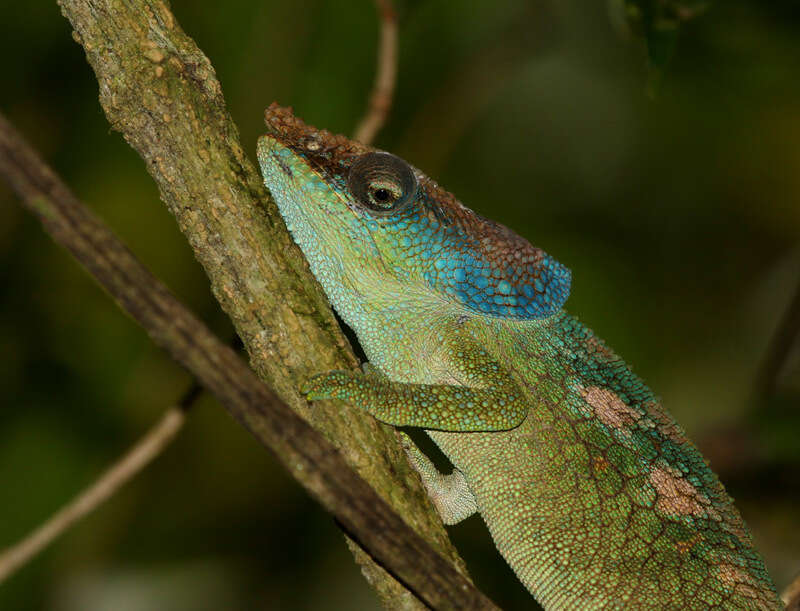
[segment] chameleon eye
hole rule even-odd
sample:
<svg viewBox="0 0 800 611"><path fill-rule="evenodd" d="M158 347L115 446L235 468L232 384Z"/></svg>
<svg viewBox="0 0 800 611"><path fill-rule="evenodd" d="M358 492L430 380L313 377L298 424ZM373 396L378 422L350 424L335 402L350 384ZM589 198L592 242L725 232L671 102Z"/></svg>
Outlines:
<svg viewBox="0 0 800 611"><path fill-rule="evenodd" d="M347 181L348 188L356 200L373 213L384 214L396 212L412 201L417 189L417 178L410 166L400 158L385 152L375 152L362 155L351 166Z"/></svg>

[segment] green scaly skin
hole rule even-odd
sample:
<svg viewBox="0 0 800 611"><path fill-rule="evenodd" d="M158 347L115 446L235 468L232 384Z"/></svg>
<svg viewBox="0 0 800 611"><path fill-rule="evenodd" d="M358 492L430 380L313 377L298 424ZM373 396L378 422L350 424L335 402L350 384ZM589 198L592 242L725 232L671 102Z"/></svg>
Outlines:
<svg viewBox="0 0 800 611"><path fill-rule="evenodd" d="M321 373L303 388L310 399L339 398L393 425L423 427L454 464L454 474L439 475L424 455L409 445L408 452L446 523L455 523L477 509L489 527L498 549L534 597L547 609L782 609L780 600L738 511L702 456L641 380L593 333L561 308L570 288L568 270L509 230L471 212L422 173L396 158L304 124L289 111L273 105L265 114L270 133L259 140L258 155L264 177L289 228L334 307L357 334L374 371Z"/></svg>

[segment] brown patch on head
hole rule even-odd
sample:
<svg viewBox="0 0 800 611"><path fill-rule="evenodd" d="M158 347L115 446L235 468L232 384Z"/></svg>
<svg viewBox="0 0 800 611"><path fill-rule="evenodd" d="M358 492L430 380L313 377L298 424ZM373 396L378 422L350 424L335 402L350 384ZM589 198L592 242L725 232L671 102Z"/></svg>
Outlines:
<svg viewBox="0 0 800 611"><path fill-rule="evenodd" d="M375 150L342 135L334 134L326 130L321 130L305 123L293 114L292 109L273 103L265 111L265 122L273 135L285 145L316 160L320 158L334 161L363 154Z"/></svg>
<svg viewBox="0 0 800 611"><path fill-rule="evenodd" d="M611 428L625 432L641 418L640 412L628 406L614 393L607 389L596 386L592 386L580 390L581 396L593 410L595 416L602 422Z"/></svg>
<svg viewBox="0 0 800 611"><path fill-rule="evenodd" d="M378 150L338 134L307 124L294 115L291 108L272 103L265 111L265 122L272 136L278 140L285 146L306 157L318 168L330 177L346 175L349 167L356 158L366 153ZM419 186L429 198L436 201L437 205L450 216L458 217L465 222L486 223L516 235L508 229L490 221L486 221L464 206L450 193L441 188L431 179L417 171Z"/></svg>
<svg viewBox="0 0 800 611"><path fill-rule="evenodd" d="M719 520L718 514L711 508L709 499L698 490L679 473L664 467L657 467L650 472L649 479L657 494L656 506L663 513L673 515L689 515L697 517L711 517Z"/></svg>

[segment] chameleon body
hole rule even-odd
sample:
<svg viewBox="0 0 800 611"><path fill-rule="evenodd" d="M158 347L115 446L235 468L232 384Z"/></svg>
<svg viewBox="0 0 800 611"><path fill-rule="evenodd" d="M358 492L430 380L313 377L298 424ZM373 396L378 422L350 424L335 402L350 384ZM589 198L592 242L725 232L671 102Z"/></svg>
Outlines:
<svg viewBox="0 0 800 611"><path fill-rule="evenodd" d="M259 140L258 155L264 177L286 223L335 309L357 335L370 363L365 371L332 371L313 376L304 389L310 399L338 398L371 412L377 419L394 425L423 427L454 464L453 474L440 475L426 457L409 442L406 450L445 522L454 523L477 510L487 524L496 545L524 585L546 609L778 609L783 607L738 511L703 457L643 382L589 329L561 308L569 294L570 274L564 266L508 229L474 213L416 169L396 157L301 123L289 110L273 105L265 113L270 132Z"/></svg>

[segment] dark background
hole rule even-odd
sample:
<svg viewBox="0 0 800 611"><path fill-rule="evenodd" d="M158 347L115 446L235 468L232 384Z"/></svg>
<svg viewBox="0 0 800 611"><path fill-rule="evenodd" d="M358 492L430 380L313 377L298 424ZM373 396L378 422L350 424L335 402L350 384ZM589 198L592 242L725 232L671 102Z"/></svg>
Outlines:
<svg viewBox="0 0 800 611"><path fill-rule="evenodd" d="M416 164L475 209L514 228L574 270L574 289L567 307L598 331L645 378L711 459L742 511L780 589L800 570L800 496L798 492L800 359L795 349L779 375L777 395L765 401L752 400L756 369L800 279L800 13L793 2L720 2L682 30L678 48L654 100L645 95L648 78L642 42L619 31L604 4L572 0L457 2L438 0L400 3L400 76L394 111L376 143ZM375 608L378 604L353 563L333 522L213 400L202 399L177 441L142 475L0 588L0 609L121 610ZM42 230L0 183L0 547L17 540L97 476L177 399L190 381ZM93 75L54 2L0 0L0 107L83 199L117 231L139 257L224 338L232 331L210 294L207 282L140 160L102 116ZM349 134L363 112L373 77L378 24L371 1L172 1L175 17L211 59L252 160L265 106L277 100L313 124ZM531 603L491 544L479 518L450 529L479 586L503 607L520 608Z"/></svg>

